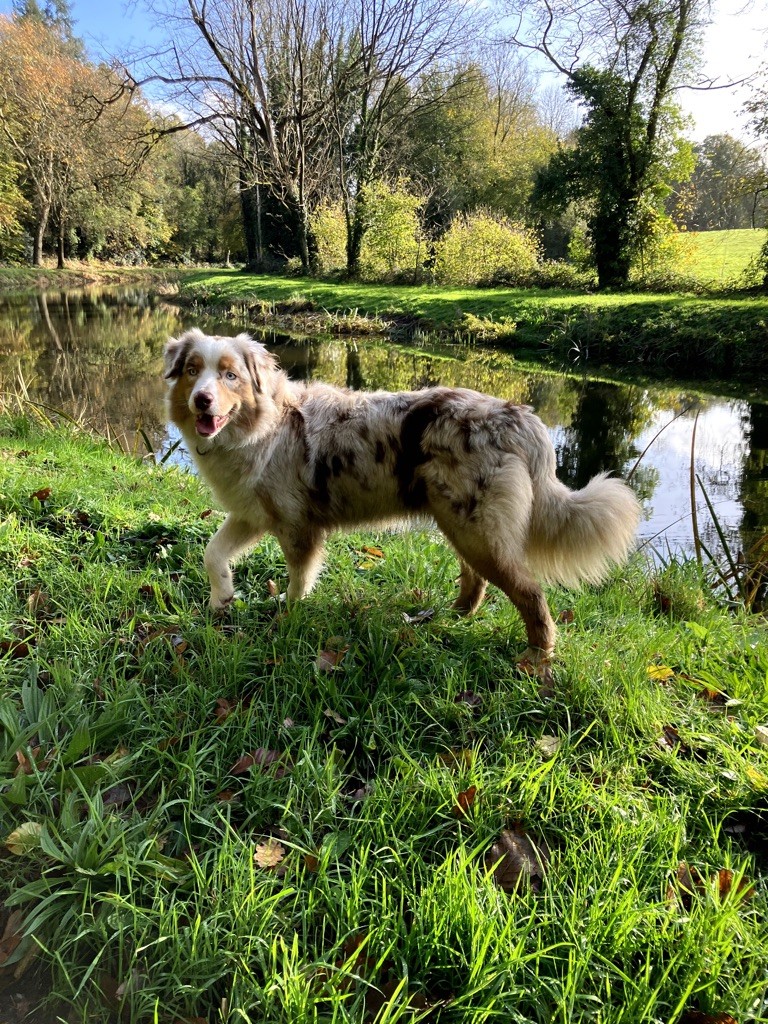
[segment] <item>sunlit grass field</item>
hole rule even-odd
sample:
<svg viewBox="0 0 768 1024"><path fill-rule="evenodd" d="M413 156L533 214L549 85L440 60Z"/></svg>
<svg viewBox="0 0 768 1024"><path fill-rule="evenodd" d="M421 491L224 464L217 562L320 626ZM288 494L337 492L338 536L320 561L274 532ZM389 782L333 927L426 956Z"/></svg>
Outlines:
<svg viewBox="0 0 768 1024"><path fill-rule="evenodd" d="M699 232L691 232L686 236L694 246L690 262L686 263L685 271L699 281L718 286L731 286L737 282L749 264L758 254L766 238L766 229L738 229L730 230Z"/></svg>
<svg viewBox="0 0 768 1024"><path fill-rule="evenodd" d="M49 429L9 415L0 423L0 1007L40 969L61 1019L74 1024L215 1024L358 1024L362 1022L684 1024L707 1020L767 1022L768 634L764 618L719 606L695 566L674 563L652 571L640 555L601 588L548 591L561 630L552 691L514 666L524 642L521 620L497 591L471 621L453 616L455 559L431 533L337 537L315 595L289 611L275 599L287 580L278 546L267 540L237 571L241 599L223 620L209 615L201 550L220 520L198 478L134 459L68 429Z"/></svg>

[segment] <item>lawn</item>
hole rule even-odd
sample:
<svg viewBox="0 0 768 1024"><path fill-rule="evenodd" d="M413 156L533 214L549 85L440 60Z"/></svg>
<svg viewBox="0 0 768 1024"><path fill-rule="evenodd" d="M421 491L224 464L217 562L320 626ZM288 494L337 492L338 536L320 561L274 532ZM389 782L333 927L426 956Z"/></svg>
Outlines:
<svg viewBox="0 0 768 1024"><path fill-rule="evenodd" d="M752 259L757 256L766 238L766 230L737 229L719 231L691 232L686 237L694 244L690 265L686 265L686 271L699 281L720 286L728 286L736 283Z"/></svg>
<svg viewBox="0 0 768 1024"><path fill-rule="evenodd" d="M768 1021L765 869L768 834L768 641L765 619L718 606L694 566L676 564L652 574L640 555L601 589L548 592L561 623L553 694L514 667L524 643L521 620L497 591L471 622L451 614L456 562L430 533L338 537L315 595L289 612L272 595L286 587L278 546L267 540L237 571L242 599L223 620L208 614L201 549L221 518L196 477L126 457L100 441L8 414L0 420L0 906L0 1001L40 971L70 1024L237 1021L254 1024L357 1024L365 1020L482 1024L493 1021L616 1024Z"/></svg>

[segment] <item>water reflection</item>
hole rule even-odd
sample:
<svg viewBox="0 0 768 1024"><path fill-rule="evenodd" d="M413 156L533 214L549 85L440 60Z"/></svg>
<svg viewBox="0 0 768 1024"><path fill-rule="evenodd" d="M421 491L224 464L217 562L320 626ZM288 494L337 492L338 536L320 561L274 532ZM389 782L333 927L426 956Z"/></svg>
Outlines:
<svg viewBox="0 0 768 1024"><path fill-rule="evenodd" d="M693 423L698 412L695 466L730 540L745 547L768 528L768 408L766 404L687 393L678 386L650 388L520 369L512 358L497 350L466 346L396 347L380 340L301 340L270 334L264 338L294 379L321 378L349 388L411 389L437 384L471 387L533 406L551 431L561 478L572 487L581 487L595 473L606 470L626 475L649 443L654 440L635 471L633 481L648 514L640 534L661 547L691 549L689 472ZM157 450L169 443L163 415L162 348L166 338L194 324L219 333L233 333L232 326L201 319L144 290L111 288L57 293L38 293L0 299L0 380L5 391L23 381L31 399L83 422L99 432L120 436L127 447L144 453L145 447L139 426ZM700 528L707 547L718 548L715 528L700 496Z"/></svg>

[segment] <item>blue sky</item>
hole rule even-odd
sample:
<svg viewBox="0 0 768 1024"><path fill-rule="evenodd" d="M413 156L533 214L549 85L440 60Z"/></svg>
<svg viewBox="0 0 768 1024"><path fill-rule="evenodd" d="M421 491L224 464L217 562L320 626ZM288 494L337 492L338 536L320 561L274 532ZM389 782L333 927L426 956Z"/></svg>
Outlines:
<svg viewBox="0 0 768 1024"><path fill-rule="evenodd" d="M708 31L704 43L704 66L709 76L723 82L740 79L751 70L756 70L768 49L768 0L713 0L714 22ZM141 0L69 0L75 21L75 31L85 42L94 58L151 44L155 20L146 10ZM682 90L677 97L682 106L694 119L693 137L700 139L709 134L726 132L748 138L744 118L739 109L748 95L748 89L742 88L701 92ZM8 13L12 7L12 0L0 0L0 13Z"/></svg>

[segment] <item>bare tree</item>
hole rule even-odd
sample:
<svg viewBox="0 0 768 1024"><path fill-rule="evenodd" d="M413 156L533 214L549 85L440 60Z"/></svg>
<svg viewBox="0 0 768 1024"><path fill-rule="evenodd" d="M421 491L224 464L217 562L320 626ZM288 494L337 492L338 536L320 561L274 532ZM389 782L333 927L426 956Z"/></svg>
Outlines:
<svg viewBox="0 0 768 1024"><path fill-rule="evenodd" d="M322 131L328 104L328 50L334 35L327 19L332 11L323 0L159 0L151 6L173 36L165 51L144 58L141 64L143 82L163 82L182 117L170 130L207 125L238 159L245 230L251 259L255 262L260 251L258 211L262 188L282 202L295 225L300 257L306 271L312 263L312 247L309 215L321 165L327 158L327 134Z"/></svg>
<svg viewBox="0 0 768 1024"><path fill-rule="evenodd" d="M439 101L433 90L423 92L424 76L437 65L448 66L467 51L473 38L472 25L479 31L479 14L469 0L339 0L345 37L332 66L331 118L335 138L336 170L347 223L347 271L350 277L358 274L362 241L366 228L366 189L380 171L389 143L408 130L409 123L425 105Z"/></svg>

